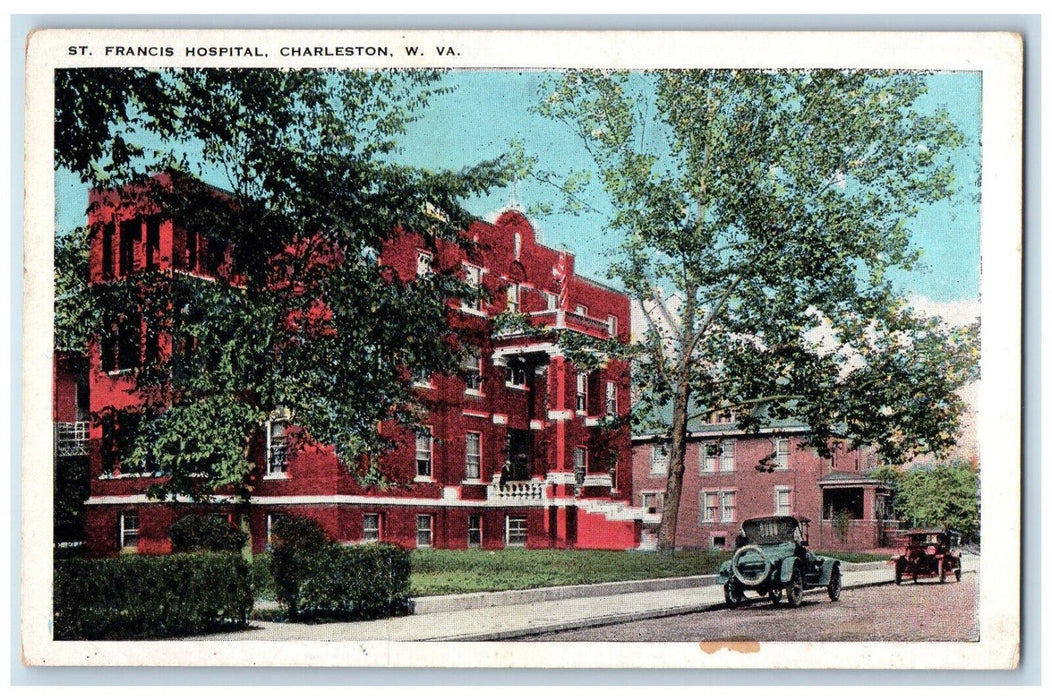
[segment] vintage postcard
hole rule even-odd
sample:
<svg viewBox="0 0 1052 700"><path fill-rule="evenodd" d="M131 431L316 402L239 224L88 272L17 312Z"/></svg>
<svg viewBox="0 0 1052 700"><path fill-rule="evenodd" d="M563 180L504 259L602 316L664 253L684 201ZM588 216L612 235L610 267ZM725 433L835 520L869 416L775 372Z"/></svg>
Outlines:
<svg viewBox="0 0 1052 700"><path fill-rule="evenodd" d="M1021 38L997 33L322 31L120 30L40 30L27 44L24 387L22 628L23 662L34 665L1014 669L1020 654Z"/></svg>

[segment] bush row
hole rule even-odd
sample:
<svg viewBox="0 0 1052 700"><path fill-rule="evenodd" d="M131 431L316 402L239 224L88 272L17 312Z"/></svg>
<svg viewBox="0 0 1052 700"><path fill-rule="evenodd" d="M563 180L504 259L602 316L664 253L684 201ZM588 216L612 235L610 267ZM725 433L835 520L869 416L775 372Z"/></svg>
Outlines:
<svg viewBox="0 0 1052 700"><path fill-rule="evenodd" d="M248 565L239 555L224 553L194 553L156 557L130 556L98 560L76 559L55 562L54 589L54 639L59 640L92 639L134 639L191 635L244 625L253 605L253 599Z"/></svg>
<svg viewBox="0 0 1052 700"><path fill-rule="evenodd" d="M391 544L373 544L349 547L341 546L328 540L313 520L289 517L281 520L274 529L278 542L272 553L271 565L278 602L284 606L290 619L328 618L363 620L409 613L410 563L408 551Z"/></svg>

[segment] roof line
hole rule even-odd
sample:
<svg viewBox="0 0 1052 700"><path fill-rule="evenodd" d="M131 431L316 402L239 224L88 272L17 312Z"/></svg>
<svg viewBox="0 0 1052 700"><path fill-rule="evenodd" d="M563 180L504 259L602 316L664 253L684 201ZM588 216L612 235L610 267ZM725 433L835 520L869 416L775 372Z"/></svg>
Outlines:
<svg viewBox="0 0 1052 700"><path fill-rule="evenodd" d="M628 293L611 285L601 282L587 276L579 274L575 272L574 276L585 282L606 290L609 291L626 296L628 296Z"/></svg>

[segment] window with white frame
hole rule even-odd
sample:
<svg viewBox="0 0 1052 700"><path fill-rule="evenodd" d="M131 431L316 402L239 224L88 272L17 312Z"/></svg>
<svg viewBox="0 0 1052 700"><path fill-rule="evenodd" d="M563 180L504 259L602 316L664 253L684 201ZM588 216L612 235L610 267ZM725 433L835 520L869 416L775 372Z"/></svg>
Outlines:
<svg viewBox="0 0 1052 700"><path fill-rule="evenodd" d="M716 472L717 462L719 458L719 445L714 442L703 442L700 448L700 472L703 474L711 474Z"/></svg>
<svg viewBox="0 0 1052 700"><path fill-rule="evenodd" d="M587 474L588 452L587 447L579 446L574 448L574 472L578 486L583 485L586 472Z"/></svg>
<svg viewBox="0 0 1052 700"><path fill-rule="evenodd" d="M734 422L734 412L724 409L711 412L707 414L704 420L705 423L714 424L728 424Z"/></svg>
<svg viewBox="0 0 1052 700"><path fill-rule="evenodd" d="M525 547L527 543L527 517L510 515L506 517L506 545L510 547Z"/></svg>
<svg viewBox="0 0 1052 700"><path fill-rule="evenodd" d="M482 545L482 516L478 514L469 515L468 522L468 548L480 548Z"/></svg>
<svg viewBox="0 0 1052 700"><path fill-rule="evenodd" d="M431 548L433 541L433 515L416 515L416 529L417 533L416 542L418 548Z"/></svg>
<svg viewBox="0 0 1052 700"><path fill-rule="evenodd" d="M662 511L663 499L663 494L656 492L646 492L642 494L642 507L650 513L659 513Z"/></svg>
<svg viewBox="0 0 1052 700"><path fill-rule="evenodd" d="M520 309L520 289L518 284L510 284L507 289L507 311L513 313L518 313Z"/></svg>
<svg viewBox="0 0 1052 700"><path fill-rule="evenodd" d="M789 466L789 440L786 438L775 438L772 442L774 443L773 462L773 468L776 470L786 470Z"/></svg>
<svg viewBox="0 0 1052 700"><path fill-rule="evenodd" d="M667 474L669 466L669 448L667 443L661 442L656 442L651 445L650 474Z"/></svg>
<svg viewBox="0 0 1052 700"><path fill-rule="evenodd" d="M735 440L723 440L721 444L720 467L720 472L730 472L734 471L735 457Z"/></svg>
<svg viewBox="0 0 1052 700"><path fill-rule="evenodd" d="M700 507L701 517L703 522L717 522L719 514L718 500L719 496L718 492L700 492L700 501L701 499Z"/></svg>
<svg viewBox="0 0 1052 700"><path fill-rule="evenodd" d="M481 478L482 444L482 435L478 432L466 432L465 463L465 479L470 480L477 480Z"/></svg>
<svg viewBox="0 0 1052 700"><path fill-rule="evenodd" d="M433 257L431 253L423 251L418 251L417 257L416 272L418 277L430 275L432 271L432 267Z"/></svg>
<svg viewBox="0 0 1052 700"><path fill-rule="evenodd" d="M736 518L736 493L733 491L725 491L720 493L721 520L724 522L733 522Z"/></svg>
<svg viewBox="0 0 1052 700"><path fill-rule="evenodd" d="M545 300L545 306L546 310L551 311L556 310L558 306L558 295L547 291L541 291L542 294Z"/></svg>
<svg viewBox="0 0 1052 700"><path fill-rule="evenodd" d="M577 304L575 307L575 313L582 316L588 316L588 306L581 304Z"/></svg>
<svg viewBox="0 0 1052 700"><path fill-rule="evenodd" d="M514 362L508 364L505 368L505 385L512 388L523 389L526 387L527 379L527 370L525 365L520 362Z"/></svg>
<svg viewBox="0 0 1052 700"><path fill-rule="evenodd" d="M614 315L607 315L607 325L609 336L616 339L618 331L618 318Z"/></svg>
<svg viewBox="0 0 1052 700"><path fill-rule="evenodd" d="M481 394L483 383L481 357L476 353L469 353L462 361L461 368L465 383L465 391L469 393Z"/></svg>
<svg viewBox="0 0 1052 700"><path fill-rule="evenodd" d="M617 400L617 386L615 382L611 381L606 381L606 415L609 417L614 417L618 415Z"/></svg>
<svg viewBox="0 0 1052 700"><path fill-rule="evenodd" d="M121 549L135 549L138 547L140 531L139 515L138 511L125 511L120 514L119 532Z"/></svg>
<svg viewBox="0 0 1052 700"><path fill-rule="evenodd" d="M432 453L433 441L432 428L429 426L423 426L417 429L415 443L415 453L416 471L417 477L424 478L430 478L432 475Z"/></svg>
<svg viewBox="0 0 1052 700"><path fill-rule="evenodd" d="M577 412L587 413L587 375L582 372L578 372L576 376L576 400L575 404Z"/></svg>
<svg viewBox="0 0 1052 700"><path fill-rule="evenodd" d="M288 457L287 424L284 420L272 420L267 422L266 445L266 475L271 476L279 476L286 475L288 470Z"/></svg>
<svg viewBox="0 0 1052 700"><path fill-rule="evenodd" d="M482 277L482 269L476 266L464 263L465 277L465 282L476 292L480 290ZM482 306L481 297L476 294L472 294L473 298L465 299L462 303L462 308L472 311L482 311Z"/></svg>
<svg viewBox="0 0 1052 700"><path fill-rule="evenodd" d="M775 515L790 515L792 506L791 501L791 488L787 487L776 487L774 493L774 511Z"/></svg>
<svg viewBox="0 0 1052 700"><path fill-rule="evenodd" d="M381 526L381 515L377 513L365 513L363 521L363 533L362 542L378 542L382 539Z"/></svg>

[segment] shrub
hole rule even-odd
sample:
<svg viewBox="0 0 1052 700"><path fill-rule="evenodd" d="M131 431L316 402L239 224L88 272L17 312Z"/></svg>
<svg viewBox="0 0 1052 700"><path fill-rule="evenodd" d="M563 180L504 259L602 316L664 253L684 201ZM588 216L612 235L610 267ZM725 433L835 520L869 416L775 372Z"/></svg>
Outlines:
<svg viewBox="0 0 1052 700"><path fill-rule="evenodd" d="M370 619L407 613L409 608L410 565L408 552L396 546L385 544L375 544L353 547L343 547L329 540L314 520L292 516L280 519L274 529L275 545L271 555L271 567L276 597L292 620L321 617L332 617L344 619Z"/></svg>
<svg viewBox="0 0 1052 700"><path fill-rule="evenodd" d="M248 565L239 555L226 553L194 553L155 557L131 556L99 560L78 559L55 562L54 589L54 636L56 640L91 639L136 639L190 635L244 625L253 604Z"/></svg>
<svg viewBox="0 0 1052 700"><path fill-rule="evenodd" d="M316 521L298 516L282 516L274 525L273 532L274 544L271 560L271 569L275 585L275 595L278 602L287 609L290 619L297 619L299 615L298 602L300 589L304 581L308 578L322 553L329 548L335 546L324 533Z"/></svg>
<svg viewBox="0 0 1052 700"><path fill-rule="evenodd" d="M352 547L329 546L317 560L309 578L305 580L299 592L298 610L301 617L333 617L343 619L371 619L406 614L409 610L410 563L408 551L391 544L372 544Z"/></svg>
<svg viewBox="0 0 1052 700"><path fill-rule="evenodd" d="M169 528L169 534L174 550L178 552L203 551L227 551L236 552L241 550L247 542L247 535L223 519L212 516L204 516L192 514L178 520Z"/></svg>
<svg viewBox="0 0 1052 700"><path fill-rule="evenodd" d="M839 510L834 515L833 524L836 536L841 543L846 542L848 536L850 525L850 512L846 510Z"/></svg>

